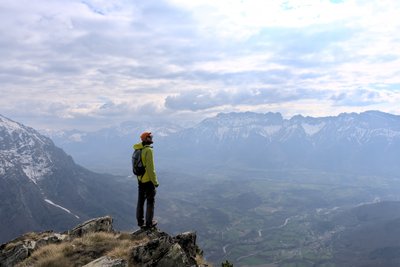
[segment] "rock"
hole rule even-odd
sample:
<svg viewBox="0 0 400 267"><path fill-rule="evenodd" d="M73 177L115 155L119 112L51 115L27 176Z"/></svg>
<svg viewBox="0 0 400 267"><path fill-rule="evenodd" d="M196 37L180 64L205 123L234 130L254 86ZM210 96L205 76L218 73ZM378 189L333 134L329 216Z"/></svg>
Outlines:
<svg viewBox="0 0 400 267"><path fill-rule="evenodd" d="M128 265L126 261L122 259L113 259L107 256L104 256L91 262L83 266L84 267L127 267Z"/></svg>
<svg viewBox="0 0 400 267"><path fill-rule="evenodd" d="M6 247L5 249L1 248L0 255L0 266L3 267L11 267L22 261L28 257L29 257L30 253L28 247L22 243L20 243L8 249Z"/></svg>
<svg viewBox="0 0 400 267"><path fill-rule="evenodd" d="M18 263L29 257L34 251L41 247L46 245L59 243L63 241L66 237L66 235L50 232L43 232L33 236L25 235L0 246L0 266L13 266Z"/></svg>
<svg viewBox="0 0 400 267"><path fill-rule="evenodd" d="M113 232L112 219L109 215L104 217L96 218L85 222L68 231L68 235L56 233L50 231L39 233L29 233L7 243L0 246L0 267L7 266L13 266L29 257L34 251L43 246L59 243L63 241L68 237L72 238L81 236L88 233L104 231L107 232Z"/></svg>
<svg viewBox="0 0 400 267"><path fill-rule="evenodd" d="M185 232L174 237L173 240L174 243L178 243L180 246L184 251L188 259L190 265L192 265L196 264L196 256L197 254L200 250L196 244L196 233L194 232Z"/></svg>
<svg viewBox="0 0 400 267"><path fill-rule="evenodd" d="M113 232L113 228L112 224L113 220L110 216L106 216L104 217L96 218L85 222L77 226L73 229L67 232L70 237L80 237L84 235L89 233L100 232Z"/></svg>
<svg viewBox="0 0 400 267"><path fill-rule="evenodd" d="M171 238L167 233L151 230L138 230L131 235L136 239L142 239L147 236L150 240L146 243L132 249L131 257L134 263L140 266L158 266L162 267L164 266L168 267L192 266L197 266L196 257L198 251L200 251L196 244L196 233L192 232L186 232Z"/></svg>
<svg viewBox="0 0 400 267"><path fill-rule="evenodd" d="M136 230L136 231L132 233L132 239L135 240L142 240L142 239L150 236L151 234L150 230L140 229Z"/></svg>
<svg viewBox="0 0 400 267"><path fill-rule="evenodd" d="M55 233L50 234L52 235L46 236L36 241L35 244L31 244L33 245L32 250L35 250L41 247L46 245L59 243L66 239L67 235L63 234Z"/></svg>
<svg viewBox="0 0 400 267"><path fill-rule="evenodd" d="M149 266L155 266L158 261L166 254L167 254L169 250L172 245L172 238L166 235L149 241L142 245L133 248L131 254L131 258L134 263L140 266L146 267Z"/></svg>
<svg viewBox="0 0 400 267"><path fill-rule="evenodd" d="M169 250L166 255L159 260L156 266L161 267L184 267L189 266L189 262L184 250L183 250L179 244L175 243Z"/></svg>

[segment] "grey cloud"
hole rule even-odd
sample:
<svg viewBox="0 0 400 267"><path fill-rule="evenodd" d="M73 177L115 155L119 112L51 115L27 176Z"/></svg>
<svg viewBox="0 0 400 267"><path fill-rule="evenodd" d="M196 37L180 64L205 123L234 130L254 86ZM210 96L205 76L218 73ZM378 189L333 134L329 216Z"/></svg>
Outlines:
<svg viewBox="0 0 400 267"><path fill-rule="evenodd" d="M95 113L97 116L114 117L124 116L125 114L129 114L131 108L130 107L127 103L116 104L111 101L108 101L99 107L99 108Z"/></svg>
<svg viewBox="0 0 400 267"><path fill-rule="evenodd" d="M49 105L35 100L30 101L22 101L19 105L20 109L2 107L1 114L32 127L39 129L51 128L54 129L73 129L75 128L89 131L111 126L116 125L124 121L128 121L134 118L138 120L145 121L155 120L156 118L160 120L168 118L171 114L162 110L155 105L150 103L138 106L133 106L128 103L116 104L112 102L106 102L96 110L88 114L70 111L70 106L59 102L55 102ZM85 108L89 105L82 103L77 108ZM29 114L25 111L29 109Z"/></svg>
<svg viewBox="0 0 400 267"><path fill-rule="evenodd" d="M303 99L312 99L310 98L319 99L324 98L327 93L306 89L289 90L279 89L266 89L261 89L244 90L236 92L220 91L216 92L217 93L204 90L195 90L178 94L179 95L169 96L165 99L165 106L170 109L177 110L189 110L193 111L204 110L225 105L230 105L234 106L239 105L259 105L263 104L288 102Z"/></svg>
<svg viewBox="0 0 400 267"><path fill-rule="evenodd" d="M26 62L35 62L40 68L40 76L48 73L71 74L76 75L85 71L89 67L107 68L111 59L117 63L111 66L113 72L131 76L145 77L167 75L161 66L175 57L182 57L182 48L188 47L187 40L193 40L193 31L189 25L193 25L190 16L178 9L172 7L162 1L147 1L133 4L130 0L124 3L136 10L132 15L133 20L132 24L122 26L110 18L98 19L82 15L78 12L73 16L52 11L47 15L48 10L39 8L40 12L45 12L38 20L31 19L25 27L16 27L10 23L15 33L9 32L0 39L0 46L5 47L0 54L2 62L13 61L16 57ZM124 59L134 59L140 66L131 70L127 69L126 65L118 66L118 61L124 62ZM99 11L100 7L91 1L83 1L94 13L107 13L108 9ZM21 77L28 75L20 70L11 68L7 71ZM33 42L27 42L23 39L27 34L38 38ZM14 12L18 18L19 12ZM22 16L26 22L25 13Z"/></svg>
<svg viewBox="0 0 400 267"><path fill-rule="evenodd" d="M176 96L168 96L165 101L165 106L170 109L179 110L190 110L194 111L206 109L210 108L215 106L222 105L221 100L221 94L213 96L208 92L203 92L199 90L194 90L196 91L191 91L180 94Z"/></svg>
<svg viewBox="0 0 400 267"><path fill-rule="evenodd" d="M63 75L78 75L82 73L85 70L84 65L79 64L75 64L67 60L63 61L59 60L48 60L42 69L43 74L46 73L58 74Z"/></svg>
<svg viewBox="0 0 400 267"><path fill-rule="evenodd" d="M354 91L344 92L338 94L334 94L330 99L333 100L335 106L367 106L379 103L381 99L381 94L375 91L364 89L359 89Z"/></svg>

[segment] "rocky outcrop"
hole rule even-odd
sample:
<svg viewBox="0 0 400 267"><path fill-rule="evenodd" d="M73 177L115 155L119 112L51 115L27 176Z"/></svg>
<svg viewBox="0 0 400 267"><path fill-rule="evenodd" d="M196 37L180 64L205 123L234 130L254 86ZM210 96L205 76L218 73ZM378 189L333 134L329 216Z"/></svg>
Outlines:
<svg viewBox="0 0 400 267"><path fill-rule="evenodd" d="M54 244L62 242L68 236L61 234L48 231L41 233L37 234L33 233L29 233L0 246L0 267L7 266L13 266L18 263L29 257L33 252L39 248L50 244Z"/></svg>
<svg viewBox="0 0 400 267"><path fill-rule="evenodd" d="M0 256L0 266L12 266L30 256L30 251L29 247L22 243L16 245L9 248L4 245L0 246L1 251Z"/></svg>
<svg viewBox="0 0 400 267"><path fill-rule="evenodd" d="M188 259L189 264L193 264L192 265L196 263L196 255L200 254L201 256L203 252L200 250L196 244L196 233L192 232L186 232L173 237L173 241L179 244L183 249Z"/></svg>
<svg viewBox="0 0 400 267"><path fill-rule="evenodd" d="M113 232L113 227L112 225L113 221L111 217L109 216L104 216L106 217L94 218L96 219L89 220L77 226L71 230L67 232L68 236L71 237L80 237L84 235L85 234L104 231L102 232Z"/></svg>
<svg viewBox="0 0 400 267"><path fill-rule="evenodd" d="M196 244L196 234L193 232L188 232L172 237L163 232L155 231L137 231L132 235L140 237L139 236L147 235L153 237L147 242L132 249L131 258L134 264L145 267L148 266L178 267L193 266L199 266L196 261L196 255L201 254L201 251Z"/></svg>
<svg viewBox="0 0 400 267"><path fill-rule="evenodd" d="M117 258L110 257L102 244L104 253L93 256L84 262L79 266L92 267L126 267L129 263L135 266L170 267L203 266L208 265L198 263L197 258L203 254L196 244L196 234L193 232L188 232L172 237L166 233L154 228L145 230L139 230L131 234L114 232L112 224L113 221L111 217L107 216L87 221L68 231L61 234L52 232L34 233L30 233L0 246L0 267L5 267L14 266L23 261L29 261L36 258L37 256L30 258L33 252L46 245L73 242L84 236L93 233L104 232L111 233L106 236L118 237L111 240L113 242L121 242L118 236L125 235L125 240L130 243L124 247L128 247L125 257ZM94 250L98 250L96 246Z"/></svg>

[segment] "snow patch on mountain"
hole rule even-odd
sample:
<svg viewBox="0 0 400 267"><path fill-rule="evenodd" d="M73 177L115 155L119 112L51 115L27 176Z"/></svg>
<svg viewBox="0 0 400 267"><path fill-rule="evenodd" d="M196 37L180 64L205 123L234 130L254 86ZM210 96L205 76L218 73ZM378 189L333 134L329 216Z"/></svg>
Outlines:
<svg viewBox="0 0 400 267"><path fill-rule="evenodd" d="M400 131L396 131L391 129L385 129L381 128L383 129L378 129L371 131L371 133L377 136L380 136L388 138L391 142L391 139L398 138L400 137Z"/></svg>
<svg viewBox="0 0 400 267"><path fill-rule="evenodd" d="M2 141L0 148L0 174L4 175L9 171L20 169L35 184L44 177L52 174L52 168L53 164L51 158L46 148L52 145L51 140L41 135L36 131L30 127L26 127L18 123L8 119L0 115L0 134Z"/></svg>
<svg viewBox="0 0 400 267"><path fill-rule="evenodd" d="M18 131L21 127L21 125L0 115L0 121L2 128L6 130L10 136L13 132L14 132Z"/></svg>
<svg viewBox="0 0 400 267"><path fill-rule="evenodd" d="M31 164L29 163L29 159L25 158L24 161L27 162L22 167L22 169L25 174L32 182L36 184L39 180L45 176L53 174L52 173L52 171L50 165L49 167L47 162L45 162L37 164Z"/></svg>
<svg viewBox="0 0 400 267"><path fill-rule="evenodd" d="M260 135L264 137L269 137L275 134L281 130L282 126L278 125L269 125L271 126L266 126L261 128L259 132Z"/></svg>
<svg viewBox="0 0 400 267"><path fill-rule="evenodd" d="M72 213L70 210L59 205L54 203L54 202L48 199L44 199L46 202L53 206L63 210L70 214L74 216L78 219L80 219L80 217Z"/></svg>
<svg viewBox="0 0 400 267"><path fill-rule="evenodd" d="M216 131L216 135L219 140L222 140L226 134L227 135L230 131L230 128L228 127L218 127Z"/></svg>
<svg viewBox="0 0 400 267"><path fill-rule="evenodd" d="M301 123L303 124L301 124L304 130L307 135L312 136L319 132L320 130L324 128L325 124L326 123L322 122L318 124Z"/></svg>

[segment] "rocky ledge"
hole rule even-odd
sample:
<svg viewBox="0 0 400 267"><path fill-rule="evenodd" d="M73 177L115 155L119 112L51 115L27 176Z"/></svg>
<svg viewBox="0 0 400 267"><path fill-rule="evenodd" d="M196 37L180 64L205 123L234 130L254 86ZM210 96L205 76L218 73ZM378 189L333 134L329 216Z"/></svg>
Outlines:
<svg viewBox="0 0 400 267"><path fill-rule="evenodd" d="M0 267L17 266L53 266L52 264L59 266L111 267L146 266L180 267L193 266L211 266L202 259L202 252L196 244L196 233L192 232L183 233L173 237L157 229L139 230L133 233L122 233L113 230L111 217L107 216L90 220L64 233L55 233L51 231L39 233L29 233L0 246Z"/></svg>

